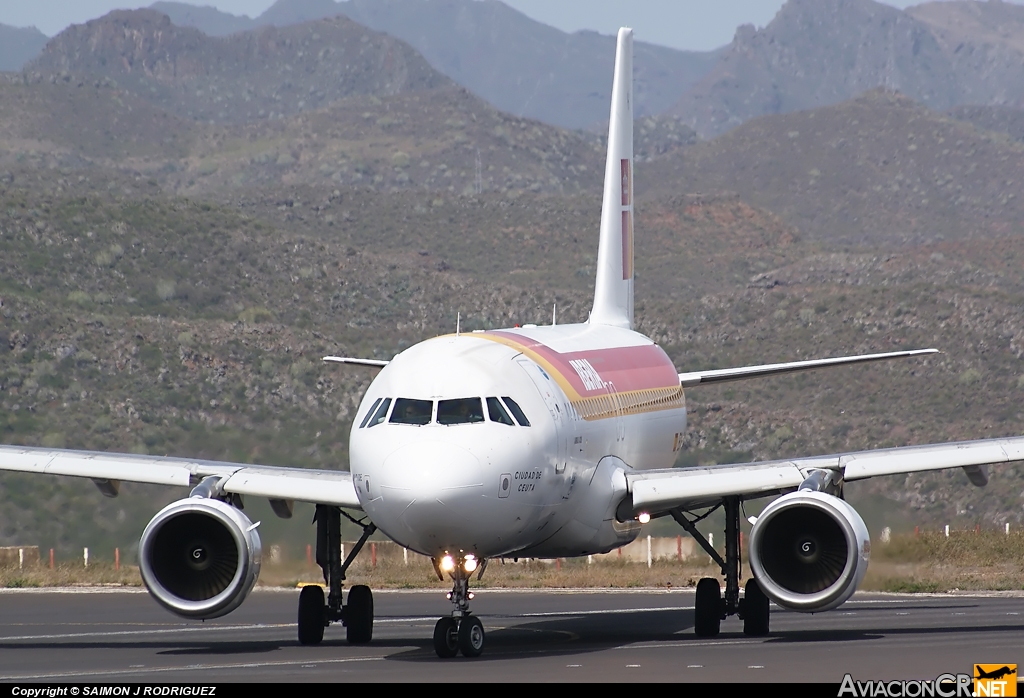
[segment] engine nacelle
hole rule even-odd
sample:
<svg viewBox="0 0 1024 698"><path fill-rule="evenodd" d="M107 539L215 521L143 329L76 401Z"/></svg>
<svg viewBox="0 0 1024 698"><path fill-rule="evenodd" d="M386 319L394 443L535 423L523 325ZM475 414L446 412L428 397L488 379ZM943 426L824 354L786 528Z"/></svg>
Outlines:
<svg viewBox="0 0 1024 698"><path fill-rule="evenodd" d="M158 602L172 612L184 617L205 619L223 616L238 607L251 591L258 577L261 563L261 542L254 525L239 509L215 499L195 497L172 503L159 512L146 527L141 539L139 552L141 576L149 591Z"/></svg>
<svg viewBox="0 0 1024 698"><path fill-rule="evenodd" d="M829 494L812 491L799 491L784 496L771 503L756 520L749 539L749 559L751 568L765 594L783 608L803 612L817 612L834 609L850 598L861 582L868 566L870 543L868 531L860 515L845 501Z"/></svg>

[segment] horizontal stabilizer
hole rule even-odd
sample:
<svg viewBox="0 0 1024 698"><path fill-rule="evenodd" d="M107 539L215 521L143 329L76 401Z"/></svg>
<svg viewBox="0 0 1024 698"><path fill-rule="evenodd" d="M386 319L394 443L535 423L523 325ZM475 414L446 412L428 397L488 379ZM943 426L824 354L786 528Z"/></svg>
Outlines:
<svg viewBox="0 0 1024 698"><path fill-rule="evenodd" d="M325 362L329 362L375 368L384 368L390 361L346 357L330 356L326 356L321 359Z"/></svg>
<svg viewBox="0 0 1024 698"><path fill-rule="evenodd" d="M807 370L901 358L938 353L937 349L914 350L813 360L692 372L680 373L679 377L682 387L688 387L770 376Z"/></svg>

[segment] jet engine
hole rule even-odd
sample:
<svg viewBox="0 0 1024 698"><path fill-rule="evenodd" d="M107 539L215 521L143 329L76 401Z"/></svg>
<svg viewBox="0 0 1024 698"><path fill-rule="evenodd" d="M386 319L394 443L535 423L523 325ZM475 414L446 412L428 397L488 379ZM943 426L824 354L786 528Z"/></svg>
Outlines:
<svg viewBox="0 0 1024 698"><path fill-rule="evenodd" d="M217 499L194 497L172 503L159 512L147 526L142 536L139 550L141 575L149 591L158 602L172 612L184 617L205 619L223 616L238 607L251 591L258 577L261 563L261 542L254 524L238 509Z"/></svg>
<svg viewBox="0 0 1024 698"><path fill-rule="evenodd" d="M751 532L749 543L749 557L751 568L764 593L783 608L803 612L830 611L850 598L860 583L867 569L870 550L869 534L861 516L847 503L838 497L818 491L802 490L781 497L770 504L757 519Z"/></svg>

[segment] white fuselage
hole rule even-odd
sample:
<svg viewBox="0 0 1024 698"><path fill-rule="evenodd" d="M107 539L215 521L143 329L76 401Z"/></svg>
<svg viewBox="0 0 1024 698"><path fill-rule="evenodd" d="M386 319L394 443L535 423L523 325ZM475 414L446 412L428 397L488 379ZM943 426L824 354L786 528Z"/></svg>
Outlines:
<svg viewBox="0 0 1024 698"><path fill-rule="evenodd" d="M617 522L614 509L626 493L625 472L631 469L667 468L673 465L686 424L685 402L675 368L662 350L641 334L621 328L579 324L513 329L437 337L414 346L395 357L372 382L359 408L350 439L351 468L360 502L372 521L394 541L428 556L471 553L479 558L516 555L556 557L606 552L635 538L640 527L635 521ZM475 417L453 416L452 408L471 404ZM410 404L419 410L415 418L408 418ZM513 413L518 406L529 425Z"/></svg>

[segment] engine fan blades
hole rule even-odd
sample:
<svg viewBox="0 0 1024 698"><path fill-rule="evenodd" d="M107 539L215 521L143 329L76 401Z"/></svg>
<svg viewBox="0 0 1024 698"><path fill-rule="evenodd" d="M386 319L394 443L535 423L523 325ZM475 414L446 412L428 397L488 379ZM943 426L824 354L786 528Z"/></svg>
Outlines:
<svg viewBox="0 0 1024 698"><path fill-rule="evenodd" d="M213 598L228 588L237 571L239 563L239 553L235 539L227 528L219 521L203 514L191 512L181 514L166 521L158 533L153 545L154 555L152 567L166 589L180 598L192 601L201 601Z"/></svg>

